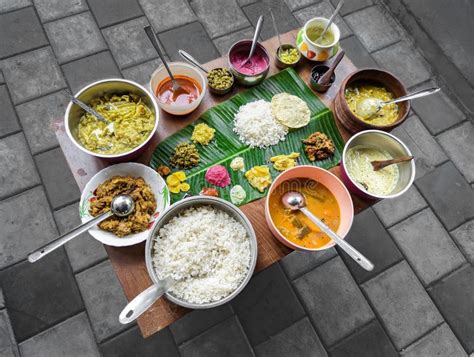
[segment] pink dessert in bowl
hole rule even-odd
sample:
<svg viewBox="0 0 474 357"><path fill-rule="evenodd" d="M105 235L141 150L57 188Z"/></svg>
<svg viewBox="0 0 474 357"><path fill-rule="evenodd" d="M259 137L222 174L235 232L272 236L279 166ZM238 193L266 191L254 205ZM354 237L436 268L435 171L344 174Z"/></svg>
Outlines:
<svg viewBox="0 0 474 357"><path fill-rule="evenodd" d="M267 51L263 45L258 42L254 53L248 62L245 62L249 54L252 42L251 40L242 40L235 43L230 49L228 55L229 68L239 84L246 86L252 86L261 82L266 76L269 70L270 62L270 58Z"/></svg>

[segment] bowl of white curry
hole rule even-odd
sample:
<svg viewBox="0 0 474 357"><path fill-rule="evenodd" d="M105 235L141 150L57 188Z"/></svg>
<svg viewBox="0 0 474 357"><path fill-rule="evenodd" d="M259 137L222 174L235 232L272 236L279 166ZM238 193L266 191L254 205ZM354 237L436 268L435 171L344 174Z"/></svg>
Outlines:
<svg viewBox="0 0 474 357"><path fill-rule="evenodd" d="M373 161L381 161L395 159L404 156L412 156L410 150L400 139L389 133L379 130L367 130L358 133L348 140L343 151L341 162L341 177L344 183L349 190L362 198L376 200L381 199L398 197L407 191L413 183L415 176L415 164L414 160L390 165L379 170L375 171L371 163Z"/></svg>

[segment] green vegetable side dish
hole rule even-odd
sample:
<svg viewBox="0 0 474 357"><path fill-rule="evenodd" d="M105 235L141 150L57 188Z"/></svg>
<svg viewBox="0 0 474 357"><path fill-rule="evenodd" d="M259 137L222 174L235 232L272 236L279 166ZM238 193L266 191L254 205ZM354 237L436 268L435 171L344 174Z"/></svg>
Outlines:
<svg viewBox="0 0 474 357"><path fill-rule="evenodd" d="M284 49L280 50L278 54L279 58L283 63L288 64L292 64L298 61L300 56L298 50L295 48L287 48L289 49Z"/></svg>
<svg viewBox="0 0 474 357"><path fill-rule="evenodd" d="M78 134L79 140L84 147L90 151L102 154L121 154L132 150L144 142L153 130L155 123L155 116L151 109L142 101L141 97L133 94L116 95L107 94L107 95L91 100L89 105L111 123L107 124L99 120L89 113L84 113L80 119L78 127Z"/></svg>
<svg viewBox="0 0 474 357"><path fill-rule="evenodd" d="M194 144L186 143L181 143L176 146L173 154L170 158L169 164L173 167L177 167L183 169L188 169L198 165L200 158L199 153Z"/></svg>
<svg viewBox="0 0 474 357"><path fill-rule="evenodd" d="M229 70L228 70L224 68L215 68L210 71L207 76L209 86L215 89L224 90L232 86L233 82L233 77Z"/></svg>

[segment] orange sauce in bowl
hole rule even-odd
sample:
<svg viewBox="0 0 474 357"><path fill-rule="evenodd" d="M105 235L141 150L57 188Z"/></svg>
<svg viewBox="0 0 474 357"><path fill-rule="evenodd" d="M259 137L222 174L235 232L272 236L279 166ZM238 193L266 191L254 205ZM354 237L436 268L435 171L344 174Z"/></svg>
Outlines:
<svg viewBox="0 0 474 357"><path fill-rule="evenodd" d="M172 82L170 77L166 78L159 83L155 91L156 96L161 102L172 105L186 105L191 103L197 99L202 91L202 89L198 82L194 79L188 76L182 75L174 75L175 79L180 86L183 90L178 91L174 92L172 88Z"/></svg>
<svg viewBox="0 0 474 357"><path fill-rule="evenodd" d="M334 231L338 230L340 223L340 210L339 205L334 195L323 185L311 179L307 179L299 178L286 181L274 189L269 198L269 209L272 220L277 229L286 239L299 246L306 248L320 248L332 240L324 233L305 215L299 211L292 211L284 207L281 199L284 194L289 191L294 191L302 193L305 198L307 208Z"/></svg>

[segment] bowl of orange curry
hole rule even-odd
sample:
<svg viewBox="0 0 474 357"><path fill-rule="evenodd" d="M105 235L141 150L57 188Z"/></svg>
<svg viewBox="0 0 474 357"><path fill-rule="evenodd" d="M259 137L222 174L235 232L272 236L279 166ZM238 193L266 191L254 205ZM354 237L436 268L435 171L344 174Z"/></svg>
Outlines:
<svg viewBox="0 0 474 357"><path fill-rule="evenodd" d="M169 113L175 115L185 115L195 110L201 102L205 94L207 87L207 80L201 72L193 66L182 62L171 62L169 65L171 71L180 88L179 90L174 90L172 81L163 64L152 74L150 86L160 108Z"/></svg>
<svg viewBox="0 0 474 357"><path fill-rule="evenodd" d="M332 173L319 167L302 165L288 170L279 175L271 185L266 199L265 212L267 223L273 235L286 246L293 249L307 251L316 251L328 249L336 244L300 211L292 211L284 207L281 199L283 195L289 191L298 191L305 197L307 208L326 224L342 238L347 235L352 225L354 213L353 203L349 192L343 183Z"/></svg>

